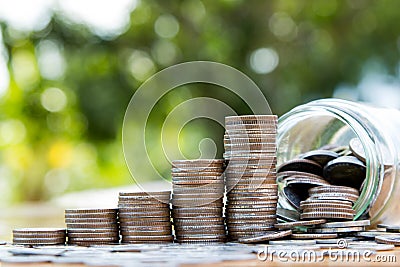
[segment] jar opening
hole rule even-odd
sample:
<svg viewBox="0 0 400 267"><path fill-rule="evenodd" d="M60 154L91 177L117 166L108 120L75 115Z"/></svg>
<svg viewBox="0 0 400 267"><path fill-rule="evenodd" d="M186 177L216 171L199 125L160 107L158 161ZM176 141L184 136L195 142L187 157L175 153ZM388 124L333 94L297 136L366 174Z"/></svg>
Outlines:
<svg viewBox="0 0 400 267"><path fill-rule="evenodd" d="M311 105L307 104L296 108L283 116L279 119L278 136L278 149L277 154L278 166L284 162L294 158L300 154L313 150L318 149L326 145L332 145L348 147L350 140L354 138L359 138L363 146L365 154L366 176L360 191L360 197L353 206L356 212L355 219L368 215L369 208L374 201L380 188L380 173L377 155L373 141L365 126L352 114L351 110L341 109L325 106ZM282 198L280 198L280 205L286 209L290 205ZM284 185L280 184L278 188L282 189Z"/></svg>

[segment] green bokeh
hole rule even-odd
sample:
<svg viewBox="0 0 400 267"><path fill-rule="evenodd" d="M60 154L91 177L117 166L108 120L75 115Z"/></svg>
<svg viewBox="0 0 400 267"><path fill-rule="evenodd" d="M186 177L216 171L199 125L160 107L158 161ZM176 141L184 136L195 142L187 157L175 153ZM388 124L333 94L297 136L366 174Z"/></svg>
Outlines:
<svg viewBox="0 0 400 267"><path fill-rule="evenodd" d="M211 60L231 65L251 77L263 91L274 113L280 115L297 105L317 98L330 97L339 84L356 85L362 77L365 64L373 59L391 75L397 75L399 60L399 26L400 10L398 1L370 1L366 0L342 1L299 1L295 0L275 1L188 1L141 1L131 14L131 23L126 32L112 39L99 37L84 25L71 24L55 11L49 26L38 32L19 34L2 21L3 41L7 51L10 85L6 94L0 98L0 158L2 189L1 201L43 200L70 191L129 184L133 182L125 165L121 142L121 129L124 113L130 98L145 79L163 68L181 62L197 60ZM202 84L177 89L160 101L151 116L150 129L154 132L149 145L155 147L152 157L162 156L157 148L159 144L159 125L175 105L191 97L207 96L222 100L240 113L247 114L249 109L238 99L221 89ZM38 69L38 49L48 39L60 51L66 63L63 75L56 79L45 79ZM251 66L251 54L259 48L272 48L279 56L279 65L269 73L257 74ZM182 132L182 137L193 135L194 143L205 137L217 138L218 154L222 154L222 130L215 125L202 121L193 124ZM179 23L179 31L172 37L161 37L155 30L156 20L164 15L161 27L175 27L167 24L172 17ZM198 145L182 140L184 155L196 157ZM158 166L161 172L168 176L170 166ZM50 88L60 88L61 92Z"/></svg>

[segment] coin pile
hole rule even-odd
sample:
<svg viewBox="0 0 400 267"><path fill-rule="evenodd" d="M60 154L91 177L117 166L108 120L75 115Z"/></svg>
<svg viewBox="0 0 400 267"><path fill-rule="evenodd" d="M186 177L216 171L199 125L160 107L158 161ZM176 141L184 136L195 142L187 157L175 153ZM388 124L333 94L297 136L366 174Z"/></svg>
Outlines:
<svg viewBox="0 0 400 267"><path fill-rule="evenodd" d="M172 205L173 205L172 214L176 239L180 243L185 243L224 242L226 239L226 233L223 216L224 176L223 177L224 166L224 160L213 159L215 160L200 159L198 160L177 160L172 162L172 182L173 186Z"/></svg>
<svg viewBox="0 0 400 267"><path fill-rule="evenodd" d="M385 235L377 236L375 238L376 242L384 244L392 245L396 246L400 246L400 235L396 234L398 235L391 234L393 235L389 235L383 236Z"/></svg>
<svg viewBox="0 0 400 267"><path fill-rule="evenodd" d="M127 193L121 192L119 196L118 206L119 210L119 220L122 239L122 243L169 243L173 241L172 226L170 216L170 209L169 204L171 192L169 191L162 191L158 192L131 192Z"/></svg>
<svg viewBox="0 0 400 267"><path fill-rule="evenodd" d="M30 246L45 245L64 245L66 241L66 229L58 228L22 228L18 229L13 229L13 244L18 245L26 245Z"/></svg>
<svg viewBox="0 0 400 267"><path fill-rule="evenodd" d="M309 198L300 204L301 216L300 214L301 219L326 219L353 220L355 213L353 205L359 196L358 190L350 187L340 186L331 186L320 186L309 189Z"/></svg>
<svg viewBox="0 0 400 267"><path fill-rule="evenodd" d="M328 201L330 205L330 211L335 212L339 209L344 209L340 218L335 217L333 213L331 217L322 214L320 218L335 219L352 219L354 216L354 210L350 216L349 205L352 205L358 198L359 193L366 175L366 168L364 163L358 158L354 156L352 147L326 146L319 149L307 152L283 163L278 167L277 181L282 184L282 200L286 202L284 207L290 206L298 210L302 209L300 203L307 204L308 210L313 203L317 208L312 212L328 212L328 206L324 210L318 208ZM312 189L316 187L323 187L325 191L317 193ZM307 214L302 218L318 218L311 214ZM314 196L310 197L309 192L314 192ZM309 213L310 209L305 212Z"/></svg>
<svg viewBox="0 0 400 267"><path fill-rule="evenodd" d="M366 227L370 225L370 220L347 221L343 221L339 218L334 221L326 219L312 219L278 223L274 226L279 229L289 229L293 231L290 237L291 240L308 240L317 239L321 243L328 243L330 239L335 244L338 240L333 240L339 237L355 237L364 232Z"/></svg>
<svg viewBox="0 0 400 267"><path fill-rule="evenodd" d="M352 236L355 234L366 230L366 227L370 225L370 221L368 220L360 220L356 221L337 221L329 222L322 224L318 225L318 226L313 228L309 228L308 231L309 233L326 234L337 234L343 236L343 235L348 236Z"/></svg>
<svg viewBox="0 0 400 267"><path fill-rule="evenodd" d="M117 209L67 209L65 212L65 222L67 226L68 245L79 245L86 246L102 244L112 244L119 243L119 231L117 215L118 211Z"/></svg>
<svg viewBox="0 0 400 267"><path fill-rule="evenodd" d="M229 162L226 169L225 174L227 197L227 204L225 214L229 237L230 240L243 240L247 242L247 238L252 238L258 236L265 236L268 231L273 230L276 222L276 215L278 196L278 188L276 182L276 148L277 116L273 115L251 115L249 116L233 116L225 118L226 132L224 139L225 152L224 157ZM270 233L273 237L276 233Z"/></svg>
<svg viewBox="0 0 400 267"><path fill-rule="evenodd" d="M371 237L376 240L375 241L379 243L397 246L400 246L400 225L387 225L379 224L376 226L380 229L382 229L385 231L372 231L362 232L358 234L361 236L367 237Z"/></svg>

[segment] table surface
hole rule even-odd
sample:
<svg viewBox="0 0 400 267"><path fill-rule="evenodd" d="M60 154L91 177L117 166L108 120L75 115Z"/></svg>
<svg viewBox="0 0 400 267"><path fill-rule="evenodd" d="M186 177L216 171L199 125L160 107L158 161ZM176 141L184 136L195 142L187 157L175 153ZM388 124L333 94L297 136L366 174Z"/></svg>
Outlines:
<svg viewBox="0 0 400 267"><path fill-rule="evenodd" d="M295 262L289 260L285 261L275 258L272 260L268 259L265 261L258 260L255 255L255 260L226 261L218 263L200 264L185 264L180 266L187 267L223 267L256 266L254 267L263 266L312 266L399 266L400 258L400 247L396 247L394 250L384 251L377 252L377 253L370 256L368 261L362 260L364 259L356 260L343 258L343 260L330 260L326 255L322 261L303 261ZM82 267L87 265L79 264L62 264L42 263L38 264L34 263L30 264L8 263L0 263L0 267L20 267L24 266L39 267L58 267L69 266Z"/></svg>
<svg viewBox="0 0 400 267"><path fill-rule="evenodd" d="M25 205L21 207L11 207L3 208L0 217L0 239L11 240L11 230L14 228L32 226L49 227L60 226L64 224L64 212L63 207L59 207L49 203L41 204L36 203L31 205ZM284 262L279 259L275 258L272 260L262 261L258 260L256 255L254 255L254 260L234 261L227 261L219 263L208 264L202 264L182 265L185 266L211 266L215 267L230 266L291 266L350 266L398 266L400 262L400 247L393 250L381 252L372 255L369 262L361 260L360 262L355 262L350 259L349 261L332 261L327 257L325 257L323 262L306 262L308 261L298 262L288 261ZM7 266L11 267L28 266L36 267L41 266L51 267L70 266L82 267L86 265L78 264L69 265L67 264L52 264L48 263L44 264L29 264L1 263L0 261L0 267ZM396 260L393 262L382 262L383 258L382 257L389 257ZM109 195L115 195L115 192ZM380 261L378 257L381 257Z"/></svg>

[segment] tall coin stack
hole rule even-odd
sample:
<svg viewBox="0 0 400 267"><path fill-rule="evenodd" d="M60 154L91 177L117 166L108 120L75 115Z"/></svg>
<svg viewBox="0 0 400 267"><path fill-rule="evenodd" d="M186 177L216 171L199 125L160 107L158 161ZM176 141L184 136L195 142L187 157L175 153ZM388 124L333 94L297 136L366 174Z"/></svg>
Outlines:
<svg viewBox="0 0 400 267"><path fill-rule="evenodd" d="M118 209L67 209L65 212L65 222L67 226L68 245L79 245L86 246L104 244L110 244L119 243L119 231L117 217Z"/></svg>
<svg viewBox="0 0 400 267"><path fill-rule="evenodd" d="M250 115L248 116L231 116L225 118L226 132L224 139L225 152L224 157L228 161L225 173L227 197L227 204L225 214L228 231L229 239L234 240L259 235L274 229L274 225L276 222L276 214L278 198L278 188L276 182L276 145L277 123L277 116L273 115Z"/></svg>
<svg viewBox="0 0 400 267"><path fill-rule="evenodd" d="M226 242L226 231L223 216L223 205L224 187L223 168L224 160L198 159L200 160L177 160L172 162L172 181L173 185L172 206L173 204L172 214L176 239L180 243L193 243Z"/></svg>
<svg viewBox="0 0 400 267"><path fill-rule="evenodd" d="M162 191L158 192L131 192L127 193L121 192L119 195L118 208L119 206L119 220L122 239L122 243L169 243L173 241L172 228L169 205L171 192L169 191Z"/></svg>

